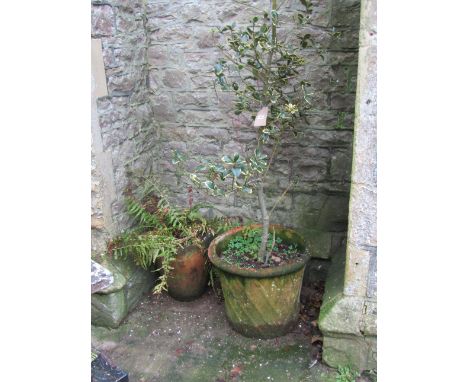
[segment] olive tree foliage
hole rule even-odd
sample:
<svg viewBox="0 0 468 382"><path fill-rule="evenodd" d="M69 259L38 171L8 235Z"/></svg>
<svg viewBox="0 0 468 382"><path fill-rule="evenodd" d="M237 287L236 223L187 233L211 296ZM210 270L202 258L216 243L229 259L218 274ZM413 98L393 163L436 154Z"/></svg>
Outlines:
<svg viewBox="0 0 468 382"><path fill-rule="evenodd" d="M247 114L254 120L258 112L263 108L269 108L265 126L251 128L257 131L256 141L252 147L246 147L244 156L238 153L223 155L218 162L205 160L190 175L191 182L216 196L226 196L232 193L244 193L251 194L256 192L262 217L262 242L257 258L267 264L271 250L267 249L268 230L271 212L266 209L264 190L264 182L271 166L287 135L297 135L298 120L305 117L307 111L313 107L310 98L310 83L306 80L305 69L306 60L299 52L313 42L309 34L297 36L295 46L279 39L277 33L280 26L280 4L275 0L271 0L270 9L264 11L262 15L253 17L247 27L236 27L235 23L217 29L223 40L219 47L222 57L214 66L215 83L217 87L234 95L234 115ZM305 9L297 15L297 21L301 24L306 24L312 9L310 1L300 0ZM180 153L174 152L173 164L179 164L184 158ZM264 151L267 144L270 148L269 155Z"/></svg>

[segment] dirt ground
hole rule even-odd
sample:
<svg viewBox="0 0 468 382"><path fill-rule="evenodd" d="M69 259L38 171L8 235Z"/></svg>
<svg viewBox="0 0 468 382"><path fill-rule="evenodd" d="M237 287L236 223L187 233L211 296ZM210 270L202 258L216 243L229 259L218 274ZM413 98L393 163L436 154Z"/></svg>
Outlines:
<svg viewBox="0 0 468 382"><path fill-rule="evenodd" d="M112 363L127 371L131 382L169 382L186 381L213 382L244 381L248 382L265 381L315 381L332 382L336 381L336 372L328 368L320 362L320 333L314 324L318 313L317 301L321 286L316 284L316 294L310 292L302 297L303 305L301 317L295 330L283 337L266 340L246 338L231 329L226 319L222 300L209 288L201 298L191 302L178 302L166 294L156 295L149 294L143 298L118 329L109 329L98 327L92 327L92 346L101 352Z"/></svg>

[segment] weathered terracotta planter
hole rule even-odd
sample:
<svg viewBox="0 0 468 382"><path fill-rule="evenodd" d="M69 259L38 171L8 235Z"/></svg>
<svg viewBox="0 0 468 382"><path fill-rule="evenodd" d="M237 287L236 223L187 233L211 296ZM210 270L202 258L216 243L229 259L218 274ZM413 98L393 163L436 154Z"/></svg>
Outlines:
<svg viewBox="0 0 468 382"><path fill-rule="evenodd" d="M168 275L168 292L170 296L180 301L190 301L195 299L202 295L206 288L208 279L208 273L206 252L206 248L202 248L194 245L183 248L179 251L175 260L170 264L173 268Z"/></svg>
<svg viewBox="0 0 468 382"><path fill-rule="evenodd" d="M218 256L224 249L229 241L235 236L241 234L246 227L237 227L214 239L208 249L208 257L213 264L220 278L224 297L226 314L229 322L234 329L245 336L259 338L273 338L286 334L294 328L297 322L300 306L300 294L305 265L311 255L306 255L300 262L271 268L257 269L240 268L224 261ZM301 250L305 249L304 240L294 231L280 226L270 226L270 230L274 227L276 236L281 237L286 243L297 243ZM260 225L254 225L250 227L260 227Z"/></svg>

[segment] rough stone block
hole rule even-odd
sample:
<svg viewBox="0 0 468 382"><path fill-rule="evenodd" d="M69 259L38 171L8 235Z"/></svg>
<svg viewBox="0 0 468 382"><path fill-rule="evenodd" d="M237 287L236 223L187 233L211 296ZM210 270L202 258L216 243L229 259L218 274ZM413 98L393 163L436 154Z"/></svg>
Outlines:
<svg viewBox="0 0 468 382"><path fill-rule="evenodd" d="M349 241L356 246L371 246L375 247L377 244L377 195L376 190L369 189L368 187L353 182L351 188L349 218Z"/></svg>
<svg viewBox="0 0 468 382"><path fill-rule="evenodd" d="M142 269L129 260L117 260L106 257L102 257L100 260L104 266L110 270L114 277L114 283L106 289L92 295L92 325L117 328L128 313L136 304L143 294L148 292L155 283L155 277L153 273Z"/></svg>
<svg viewBox="0 0 468 382"><path fill-rule="evenodd" d="M203 125L207 126L221 123L224 119L224 115L220 111L216 110L190 110L186 109L182 110L178 113L178 121L184 123L192 124Z"/></svg>
<svg viewBox="0 0 468 382"><path fill-rule="evenodd" d="M211 31L203 31L205 32L201 32L198 36L198 39L197 46L202 49L207 48L214 48L218 44L220 39L218 34Z"/></svg>
<svg viewBox="0 0 468 382"><path fill-rule="evenodd" d="M357 69L357 60L358 58L355 52L332 51L326 53L325 58L326 56L326 64L332 66L338 66L340 67L344 65L348 66L349 65L356 66L355 72Z"/></svg>
<svg viewBox="0 0 468 382"><path fill-rule="evenodd" d="M165 70L162 76L162 81L164 85L170 88L189 88L188 83L189 85L188 79L185 72L180 70Z"/></svg>
<svg viewBox="0 0 468 382"><path fill-rule="evenodd" d="M362 368L364 369L370 370L377 369L377 337L371 336L368 337L365 337L365 338L367 345L369 351L368 352L367 363L365 367Z"/></svg>
<svg viewBox="0 0 468 382"><path fill-rule="evenodd" d="M205 75L195 75L190 77L191 82L192 84L192 88L205 90L206 89L213 89L214 81L214 79L212 75L208 75L204 74Z"/></svg>
<svg viewBox="0 0 468 382"><path fill-rule="evenodd" d="M110 294L93 294L91 300L92 307L91 311L92 321L93 325L113 328L117 328L128 313L126 298L123 288L118 291Z"/></svg>
<svg viewBox="0 0 468 382"><path fill-rule="evenodd" d="M175 122L177 118L177 115L175 111L175 106L171 98L170 94L166 95L158 95L152 97L152 107L154 115L158 116L159 119L163 120L167 125L167 122Z"/></svg>
<svg viewBox="0 0 468 382"><path fill-rule="evenodd" d="M117 292L124 288L127 282L126 278L119 272L117 271L115 267L110 264L107 264L107 266L112 273L113 275L113 283L107 287L99 291L100 294L109 294Z"/></svg>
<svg viewBox="0 0 468 382"><path fill-rule="evenodd" d="M109 93L121 93L128 94L132 92L135 88L139 79L139 75L133 71L129 73L119 74L117 75L109 76L108 81L108 85Z"/></svg>
<svg viewBox="0 0 468 382"><path fill-rule="evenodd" d="M364 312L361 324L361 330L364 335L369 336L377 336L377 303L374 301L366 301L365 304Z"/></svg>
<svg viewBox="0 0 468 382"><path fill-rule="evenodd" d="M355 27L359 25L360 15L360 0L333 0L333 8L331 18L331 25L336 26L346 26Z"/></svg>
<svg viewBox="0 0 468 382"><path fill-rule="evenodd" d="M351 336L349 337L335 337L325 336L323 344L323 353L322 357L324 362L331 367L337 368L338 366L349 365L358 370L366 370L371 368L368 362L369 346L364 337Z"/></svg>
<svg viewBox="0 0 468 382"><path fill-rule="evenodd" d="M105 227L104 220L102 216L92 216L91 219L91 228L93 229L102 231Z"/></svg>
<svg viewBox="0 0 468 382"><path fill-rule="evenodd" d="M359 28L354 28L352 29L344 29L339 37L330 39L329 46L328 44L329 49L337 51L345 50L346 51L353 50L357 50L359 46Z"/></svg>
<svg viewBox="0 0 468 382"><path fill-rule="evenodd" d="M102 290L110 286L114 282L114 278L111 272L93 260L91 260L91 294Z"/></svg>
<svg viewBox="0 0 468 382"><path fill-rule="evenodd" d="M341 232L346 231L347 226L348 208L349 197L346 195L331 195L326 198L320 211L319 217L317 223L317 228L326 231Z"/></svg>
<svg viewBox="0 0 468 382"><path fill-rule="evenodd" d="M95 37L111 36L115 33L114 18L113 8L109 5L93 5L91 9L91 19L92 29L91 34Z"/></svg>
<svg viewBox="0 0 468 382"><path fill-rule="evenodd" d="M330 104L332 110L344 111L351 112L354 110L354 106L355 94L351 93L349 94L337 93L331 95L331 99Z"/></svg>
<svg viewBox="0 0 468 382"><path fill-rule="evenodd" d="M328 259L330 256L331 244L331 240L332 234L329 232L323 232L311 229L308 229L303 235L307 243L309 249L313 257L317 258ZM300 233L303 230L299 229Z"/></svg>
<svg viewBox="0 0 468 382"><path fill-rule="evenodd" d="M150 66L153 66L159 69L164 68L173 68L184 65L184 57L183 50L179 48L172 46L167 46L158 44L149 46L147 51L148 57L148 62Z"/></svg>
<svg viewBox="0 0 468 382"><path fill-rule="evenodd" d="M156 282L155 273L150 272L144 270L140 268L136 268L134 272L129 277L125 286L125 290L128 310L132 310L136 305L139 300L145 293L149 292Z"/></svg>
<svg viewBox="0 0 468 382"><path fill-rule="evenodd" d="M143 29L143 25L141 20L139 20L135 19L135 16L131 13L118 12L116 16L116 28L118 32L122 33L126 33L128 34L134 32L139 29Z"/></svg>
<svg viewBox="0 0 468 382"><path fill-rule="evenodd" d="M355 335L360 336L360 323L364 305L363 299L359 298L336 295L334 299L322 305L319 321L319 325L321 330L324 335L334 335L338 334Z"/></svg>
<svg viewBox="0 0 468 382"><path fill-rule="evenodd" d="M312 140L313 144L318 147L322 147L326 146L331 147L340 147L345 148L349 147L352 141L353 134L351 131L329 130L323 130L321 131L313 130L308 131L309 136Z"/></svg>
<svg viewBox="0 0 468 382"><path fill-rule="evenodd" d="M339 253L337 252L345 251L346 247L347 239L347 232L333 232L332 235L332 241L330 253L330 259L332 258L334 254Z"/></svg>
<svg viewBox="0 0 468 382"><path fill-rule="evenodd" d="M356 247L349 243L348 242L347 253L347 264L345 272L345 279L344 294L351 296L356 296L365 297L367 290L367 280L369 265L369 252Z"/></svg>
<svg viewBox="0 0 468 382"><path fill-rule="evenodd" d="M376 254L377 249L375 248L369 248L371 249L370 253L369 266L368 278L367 291L367 297L372 299L376 299L377 297L377 252Z"/></svg>
<svg viewBox="0 0 468 382"><path fill-rule="evenodd" d="M346 150L339 150L335 151L331 158L330 175L332 179L339 181L350 182L351 174L352 152L351 148Z"/></svg>

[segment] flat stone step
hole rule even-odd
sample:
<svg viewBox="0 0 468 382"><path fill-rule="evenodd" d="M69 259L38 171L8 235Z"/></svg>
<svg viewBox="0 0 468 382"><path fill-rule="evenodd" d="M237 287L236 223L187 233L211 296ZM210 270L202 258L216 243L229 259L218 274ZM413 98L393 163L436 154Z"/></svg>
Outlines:
<svg viewBox="0 0 468 382"><path fill-rule="evenodd" d="M129 382L128 373L121 369L115 366L107 359L101 354L98 354L96 358L91 362L92 382Z"/></svg>

